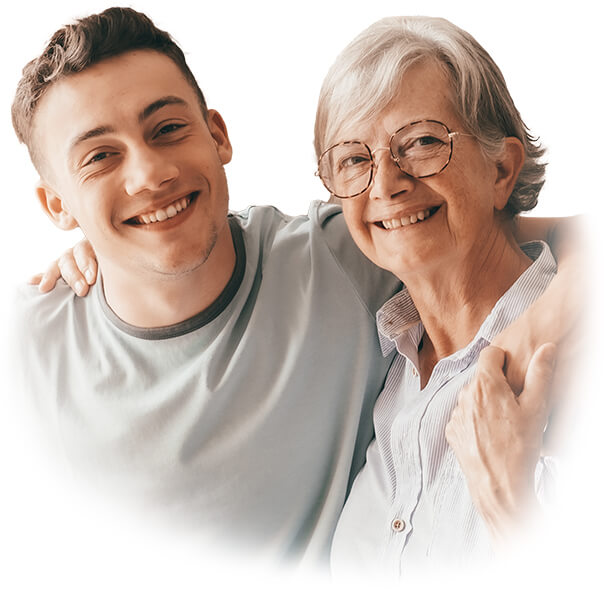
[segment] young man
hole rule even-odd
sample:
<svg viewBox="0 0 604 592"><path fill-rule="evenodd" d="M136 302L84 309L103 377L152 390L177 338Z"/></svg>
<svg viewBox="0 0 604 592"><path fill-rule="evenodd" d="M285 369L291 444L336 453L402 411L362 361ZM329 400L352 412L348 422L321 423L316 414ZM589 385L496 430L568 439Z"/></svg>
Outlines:
<svg viewBox="0 0 604 592"><path fill-rule="evenodd" d="M325 554L350 481L361 465L371 434L371 410L390 361L380 356L373 318L380 303L397 289L398 281L369 264L351 243L338 207L314 204L308 218L288 218L272 208L253 208L239 215L227 216L228 190L223 167L232 156L225 122L215 110L208 110L179 49L144 16L128 9L111 9L56 33L43 56L27 67L13 107L14 123L42 177L37 196L49 217L63 230L79 225L97 252L102 279L88 299L78 299L63 285L46 297L27 287L18 302L18 355L25 385L52 421L71 461L105 487L109 481L138 500L147 499L173 525L264 554L315 559Z"/></svg>
<svg viewBox="0 0 604 592"><path fill-rule="evenodd" d="M232 158L227 129L218 112L209 110L179 48L144 16L129 9L113 8L58 31L41 57L27 65L13 107L13 121L19 138L26 143L42 179L37 193L43 208L59 228L81 227L97 254L102 278L87 299L77 299L64 285L45 297L29 286L21 295L17 313L17 357L23 370L23 382L53 425L70 460L104 487L112 486L160 509L165 520L199 536L277 558L294 555L302 563L324 557L350 484L362 464L371 433L371 410L392 358L381 355L375 331L374 312L400 287L397 280L369 263L350 240L338 206L313 203L307 217L290 218L271 208L252 208L241 214L228 216L228 190L223 166Z"/></svg>

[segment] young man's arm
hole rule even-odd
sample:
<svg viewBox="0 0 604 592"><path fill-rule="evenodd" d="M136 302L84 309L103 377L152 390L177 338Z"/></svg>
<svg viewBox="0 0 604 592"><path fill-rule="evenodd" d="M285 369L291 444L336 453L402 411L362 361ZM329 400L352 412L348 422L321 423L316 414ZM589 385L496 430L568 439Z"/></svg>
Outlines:
<svg viewBox="0 0 604 592"><path fill-rule="evenodd" d="M519 243L538 239L548 243L558 263L558 272L544 293L513 323L497 336L493 344L506 351L505 375L514 392L518 394L522 391L526 372L532 356L539 346L547 342L564 345L572 349L572 344L566 343L576 338L569 336L578 323L583 304L582 300L586 292L584 267L587 248L585 243L581 216L566 218L540 218L518 217L515 236ZM559 358L563 361L564 355L561 351Z"/></svg>
<svg viewBox="0 0 604 592"><path fill-rule="evenodd" d="M581 296L584 291L584 283L581 263L585 256L579 217L561 218L540 218L518 217L515 235L519 243L538 239L548 242L558 262L558 273L545 292L521 317L498 336L494 344L506 351L506 376L515 393L521 393L528 364L535 350L545 342L561 343L576 324L578 312L581 308ZM51 291L61 276L79 296L86 296L89 287L96 281L97 267L95 255L88 241L82 240L51 264L46 272L32 278L31 283L37 284L42 292Z"/></svg>
<svg viewBox="0 0 604 592"><path fill-rule="evenodd" d="M521 219L516 237L519 243L538 238L549 243L558 261L558 273L542 296L493 342L499 347L488 347L482 352L474 379L462 392L446 431L447 439L455 453L466 478L470 492L495 541L506 542L532 518L538 518L541 513L535 490L535 467L545 450L544 431L548 424L547 436L552 436L552 409L562 410L567 402L569 368L576 370L577 357L572 351L582 337L577 327L585 293L584 261L586 252L579 218L561 220ZM560 444L549 437L549 447L559 448ZM548 342L562 343L559 348ZM557 357L555 375L553 360Z"/></svg>

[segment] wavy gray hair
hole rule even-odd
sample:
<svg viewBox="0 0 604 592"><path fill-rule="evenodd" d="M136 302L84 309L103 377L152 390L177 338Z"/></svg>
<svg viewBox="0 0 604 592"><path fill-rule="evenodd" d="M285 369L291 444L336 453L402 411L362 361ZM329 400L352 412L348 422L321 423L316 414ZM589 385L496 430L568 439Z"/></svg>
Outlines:
<svg viewBox="0 0 604 592"><path fill-rule="evenodd" d="M423 60L432 59L441 64L451 83L452 95L457 110L468 131L476 137L487 155L495 160L500 155L505 137L517 137L525 148L525 162L505 209L511 215L532 209L537 203L538 196L545 179L545 164L540 160L546 151L529 132L513 102L501 71L486 51L470 34L442 18L424 17L389 17L376 22L353 40L337 58L327 74L320 93L315 124L315 150L318 158L334 141L344 124L348 126L375 118L395 97L406 69Z"/></svg>

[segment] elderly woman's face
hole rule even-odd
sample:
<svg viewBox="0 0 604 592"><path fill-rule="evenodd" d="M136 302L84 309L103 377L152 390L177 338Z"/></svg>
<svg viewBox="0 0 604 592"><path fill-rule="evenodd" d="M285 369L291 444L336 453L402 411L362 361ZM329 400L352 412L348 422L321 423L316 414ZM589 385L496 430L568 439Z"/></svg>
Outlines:
<svg viewBox="0 0 604 592"><path fill-rule="evenodd" d="M467 257L483 247L490 232L497 223L494 209L500 209L506 204L500 204L494 188L498 175L497 165L485 157L474 137L467 135L454 135L451 161L443 171L432 177L417 179L404 174L392 159L388 150L378 150L375 155L376 169L372 185L359 196L343 200L344 215L353 238L364 253L375 263L402 278L415 271L436 271L451 263L452 258ZM338 141L359 140L374 150L387 146L392 133L410 123L421 120L434 120L444 123L451 132L465 132L451 100L448 79L436 64L429 62L414 66L406 73L397 98L374 120L359 127L344 129Z"/></svg>

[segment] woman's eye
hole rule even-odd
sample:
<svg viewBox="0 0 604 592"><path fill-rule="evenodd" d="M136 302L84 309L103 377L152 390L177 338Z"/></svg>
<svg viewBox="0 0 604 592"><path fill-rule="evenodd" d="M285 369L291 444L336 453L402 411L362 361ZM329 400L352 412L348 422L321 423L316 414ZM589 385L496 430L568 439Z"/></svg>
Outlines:
<svg viewBox="0 0 604 592"><path fill-rule="evenodd" d="M422 136L416 140L416 143L420 146L430 146L438 143L442 143L440 139L433 136Z"/></svg>
<svg viewBox="0 0 604 592"><path fill-rule="evenodd" d="M348 168L359 165L364 163L368 160L366 156L362 155L356 155L354 156L350 156L344 159L340 163L340 168Z"/></svg>
<svg viewBox="0 0 604 592"><path fill-rule="evenodd" d="M432 135L421 135L414 138L411 138L399 144L395 152L399 158L412 157L414 156L419 157L428 155L441 149L444 144L441 139Z"/></svg>

